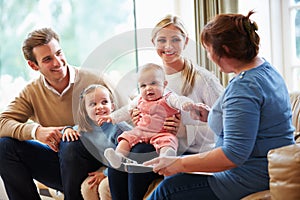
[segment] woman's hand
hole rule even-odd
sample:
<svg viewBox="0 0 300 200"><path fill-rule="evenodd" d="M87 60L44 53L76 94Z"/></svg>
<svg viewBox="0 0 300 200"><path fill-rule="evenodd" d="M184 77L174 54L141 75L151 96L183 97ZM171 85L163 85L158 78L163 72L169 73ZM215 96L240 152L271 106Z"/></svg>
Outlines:
<svg viewBox="0 0 300 200"><path fill-rule="evenodd" d="M190 113L191 118L205 122L207 122L208 115L210 110L210 107L208 105L201 103L197 103L192 106L192 108L190 108L189 107Z"/></svg>
<svg viewBox="0 0 300 200"><path fill-rule="evenodd" d="M174 134L175 135L176 135L179 129L181 117L181 114L179 113L171 117L165 119L167 120L164 123L164 129L165 129Z"/></svg>
<svg viewBox="0 0 300 200"><path fill-rule="evenodd" d="M74 130L71 128L66 128L64 131L62 138L63 141L69 141L67 142L78 140L81 135L80 134L78 131Z"/></svg>
<svg viewBox="0 0 300 200"><path fill-rule="evenodd" d="M182 168L181 157L168 156L164 156L162 157L158 157L153 159L149 161L144 162L143 164L147 166L153 166L153 170L154 172L164 176L168 176L176 174L182 172Z"/></svg>
<svg viewBox="0 0 300 200"><path fill-rule="evenodd" d="M131 116L132 122L134 126L137 126L138 121L139 122L140 117L139 114L140 116L140 111L136 108L134 109L132 109L131 114Z"/></svg>

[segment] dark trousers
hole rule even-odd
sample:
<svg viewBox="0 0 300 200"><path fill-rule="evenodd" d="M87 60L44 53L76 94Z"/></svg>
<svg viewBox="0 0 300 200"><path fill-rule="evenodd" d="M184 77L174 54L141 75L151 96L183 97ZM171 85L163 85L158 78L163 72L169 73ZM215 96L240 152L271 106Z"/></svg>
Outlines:
<svg viewBox="0 0 300 200"><path fill-rule="evenodd" d="M63 192L66 200L83 200L82 196L80 192L81 182L87 177L89 172L96 171L102 164L93 157L86 149L83 145L80 140L73 142L61 142L59 152L57 153L51 150L48 146L36 141L31 140L27 141L20 141L7 137L3 138L0 138L0 174L3 180L7 194L10 200L22 200L27 199L33 200L40 199L35 185L32 179L35 179L49 187Z"/></svg>
<svg viewBox="0 0 300 200"><path fill-rule="evenodd" d="M162 177L153 172L148 170L144 173L138 172L132 173L128 173L121 169L115 169L109 168L108 171L109 184L112 197L113 200L142 200L147 190L152 181L160 177ZM132 148L131 153L129 157L141 163L147 160L149 160L157 155L153 146L149 144L142 143L136 145Z"/></svg>

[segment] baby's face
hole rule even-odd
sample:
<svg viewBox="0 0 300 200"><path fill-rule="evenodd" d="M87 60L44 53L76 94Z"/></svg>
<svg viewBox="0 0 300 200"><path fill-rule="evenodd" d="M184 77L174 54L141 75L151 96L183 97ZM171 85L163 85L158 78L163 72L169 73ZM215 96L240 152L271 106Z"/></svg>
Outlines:
<svg viewBox="0 0 300 200"><path fill-rule="evenodd" d="M109 91L102 88L96 88L95 91L85 95L85 105L87 113L90 119L91 119L96 125L99 117L99 116L108 115L113 111L114 107L114 106L110 98L110 96Z"/></svg>
<svg viewBox="0 0 300 200"><path fill-rule="evenodd" d="M141 74L139 78L138 83L142 98L148 101L153 101L157 100L162 97L164 92L165 84L164 76L160 73L157 71L145 71L145 72Z"/></svg>

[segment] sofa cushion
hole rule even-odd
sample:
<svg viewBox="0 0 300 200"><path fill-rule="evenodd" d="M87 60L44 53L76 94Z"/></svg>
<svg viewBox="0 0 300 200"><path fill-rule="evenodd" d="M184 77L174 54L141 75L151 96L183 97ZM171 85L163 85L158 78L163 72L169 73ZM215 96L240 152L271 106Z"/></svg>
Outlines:
<svg viewBox="0 0 300 200"><path fill-rule="evenodd" d="M275 149L269 151L268 155L269 167L268 165L270 180L270 189L271 199L287 199L291 200L295 199L299 200L300 198L300 157L300 144L294 144Z"/></svg>
<svg viewBox="0 0 300 200"><path fill-rule="evenodd" d="M292 112L292 122L295 127L295 136L296 142L300 142L300 92L291 92L290 95L291 106Z"/></svg>

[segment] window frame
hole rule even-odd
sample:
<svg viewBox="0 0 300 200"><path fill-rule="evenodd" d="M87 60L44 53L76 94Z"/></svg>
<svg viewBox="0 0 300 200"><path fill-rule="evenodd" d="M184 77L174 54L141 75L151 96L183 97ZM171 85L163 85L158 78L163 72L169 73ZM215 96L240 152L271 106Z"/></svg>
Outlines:
<svg viewBox="0 0 300 200"><path fill-rule="evenodd" d="M281 1L282 13L280 16L282 16L282 29L283 57L283 75L290 91L290 92L298 90L300 90L300 77L296 77L294 73L295 70L300 70L300 59L297 59L296 54L295 28L295 24L294 23L295 19L292 18L292 15L293 9L299 9L300 11L300 4L294 4L294 0L288 0L290 1L283 0L279 0ZM273 17L276 14L274 13ZM276 24L273 25L276 26Z"/></svg>

